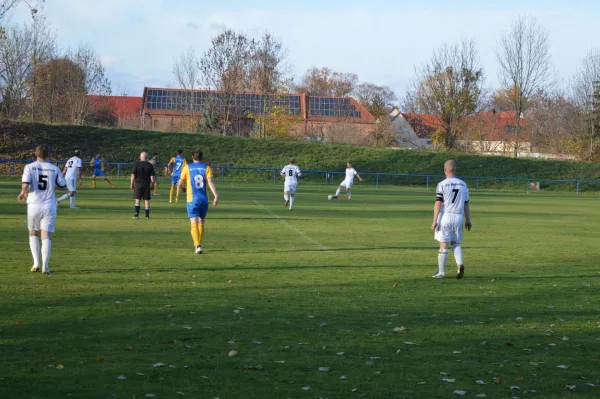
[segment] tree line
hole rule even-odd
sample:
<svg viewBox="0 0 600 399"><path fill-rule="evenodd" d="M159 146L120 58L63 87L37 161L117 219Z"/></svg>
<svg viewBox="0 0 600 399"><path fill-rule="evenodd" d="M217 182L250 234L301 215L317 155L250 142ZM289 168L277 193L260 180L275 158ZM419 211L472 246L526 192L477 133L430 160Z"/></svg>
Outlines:
<svg viewBox="0 0 600 399"><path fill-rule="evenodd" d="M31 19L23 24L10 24L4 27L8 13L22 1L16 0L1 0L0 5L0 23L3 28L0 43L0 111L3 118L35 122L52 122L80 124L96 122L98 104L89 95L105 96L111 94L111 84L105 76L105 70L93 48L88 44L82 43L75 48L59 49L55 32L43 13L43 4L34 5L24 2L30 7Z"/></svg>
<svg viewBox="0 0 600 399"><path fill-rule="evenodd" d="M515 157L526 134L539 152L569 154L581 160L597 160L600 156L600 48L590 49L574 76L561 80L553 68L549 32L532 17L520 17L500 33L495 50L499 87L491 88L479 56L476 40L469 37L455 43L443 43L423 65L416 66L406 93L400 97L389 87L369 82L361 82L355 73L335 71L325 67L311 67L300 77L293 76L287 49L272 33L267 32L256 38L228 29L214 37L206 50L200 54L192 47L174 59L172 88L187 90L205 89L219 92L199 106L196 98L191 95L180 97L179 109L187 110L178 129L229 134L251 133L256 138L286 138L303 119L278 99L290 93L307 92L312 96L335 97L354 97L378 120L368 134L357 131L357 126L341 118L337 123L313 124L305 134L314 140L380 146L395 146L398 133L387 118L391 107L396 104L405 113L438 115L439 127L432 134L433 145L439 149L471 151L475 141L484 142L488 134L474 116L486 111L492 116L504 112L512 114L508 131ZM90 45L83 43L72 49L60 49L53 29L43 13L43 0L34 7L30 5L31 19L24 24L7 24L7 15L21 0L0 0L0 89L2 117L17 120L85 124L119 124L102 104L102 98L111 94L112 89L100 59ZM261 104L251 109L240 105L238 93L260 93Z"/></svg>

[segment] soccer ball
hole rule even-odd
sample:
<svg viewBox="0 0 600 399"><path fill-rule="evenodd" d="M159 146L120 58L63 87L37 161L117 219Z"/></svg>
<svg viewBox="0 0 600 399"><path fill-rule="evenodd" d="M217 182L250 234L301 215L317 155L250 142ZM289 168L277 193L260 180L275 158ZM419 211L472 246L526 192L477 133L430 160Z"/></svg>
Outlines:
<svg viewBox="0 0 600 399"><path fill-rule="evenodd" d="M332 200L333 196L334 195L328 195L327 199L328 197L328 200Z"/></svg>

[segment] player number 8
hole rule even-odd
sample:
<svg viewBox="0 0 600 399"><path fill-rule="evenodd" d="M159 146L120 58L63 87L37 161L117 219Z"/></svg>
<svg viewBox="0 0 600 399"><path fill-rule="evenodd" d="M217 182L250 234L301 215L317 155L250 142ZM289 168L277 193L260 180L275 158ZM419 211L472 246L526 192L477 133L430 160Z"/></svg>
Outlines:
<svg viewBox="0 0 600 399"><path fill-rule="evenodd" d="M203 189L204 185L204 176L200 175L196 175L194 178L194 182L195 188L199 189Z"/></svg>

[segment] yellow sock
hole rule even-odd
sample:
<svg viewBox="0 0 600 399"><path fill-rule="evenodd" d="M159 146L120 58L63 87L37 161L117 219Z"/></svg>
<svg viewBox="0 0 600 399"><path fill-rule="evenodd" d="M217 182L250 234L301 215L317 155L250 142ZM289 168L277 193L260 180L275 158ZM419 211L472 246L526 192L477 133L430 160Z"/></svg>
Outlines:
<svg viewBox="0 0 600 399"><path fill-rule="evenodd" d="M155 181L154 192L155 195L158 194L158 189L159 185L157 181L156 183Z"/></svg>
<svg viewBox="0 0 600 399"><path fill-rule="evenodd" d="M193 239L194 242L194 246L197 247L200 245L201 245L201 241L199 231L198 225L196 224L192 224L191 227L191 235Z"/></svg>
<svg viewBox="0 0 600 399"><path fill-rule="evenodd" d="M113 185L110 180L106 179L105 181L110 185Z"/></svg>
<svg viewBox="0 0 600 399"><path fill-rule="evenodd" d="M179 197L180 190L178 185L177 187L176 194L176 201L178 201Z"/></svg>
<svg viewBox="0 0 600 399"><path fill-rule="evenodd" d="M92 188L96 188L96 180L92 180Z"/></svg>
<svg viewBox="0 0 600 399"><path fill-rule="evenodd" d="M198 245L202 245L204 234L204 224L198 224L197 227L198 228L199 240L200 244Z"/></svg>
<svg viewBox="0 0 600 399"><path fill-rule="evenodd" d="M175 187L171 186L169 199L170 201L171 203L173 199L174 188Z"/></svg>

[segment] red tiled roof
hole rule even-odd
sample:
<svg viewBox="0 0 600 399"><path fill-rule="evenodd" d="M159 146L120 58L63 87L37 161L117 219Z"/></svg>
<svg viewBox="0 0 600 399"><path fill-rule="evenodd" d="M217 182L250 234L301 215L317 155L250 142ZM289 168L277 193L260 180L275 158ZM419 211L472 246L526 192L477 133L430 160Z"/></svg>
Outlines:
<svg viewBox="0 0 600 399"><path fill-rule="evenodd" d="M512 127L516 126L515 111L505 111L501 112L483 112L466 117L464 120L467 126L467 138L480 139L484 139L487 141L497 141L510 140L515 137L511 132ZM402 115L407 121L415 133L421 138L429 138L434 131L438 129L445 130L439 114L420 114L402 113ZM531 133L527 128L528 124L526 119L522 118L521 123L523 131L520 137L522 141L531 141Z"/></svg>
<svg viewBox="0 0 600 399"><path fill-rule="evenodd" d="M117 117L122 116L139 115L141 112L143 97L125 96L95 96L93 95L88 97L100 108L107 108L111 116Z"/></svg>
<svg viewBox="0 0 600 399"><path fill-rule="evenodd" d="M435 114L421 114L401 113L404 118L410 125L413 130L419 138L429 138L434 131L438 129L444 130L444 128L439 115Z"/></svg>

